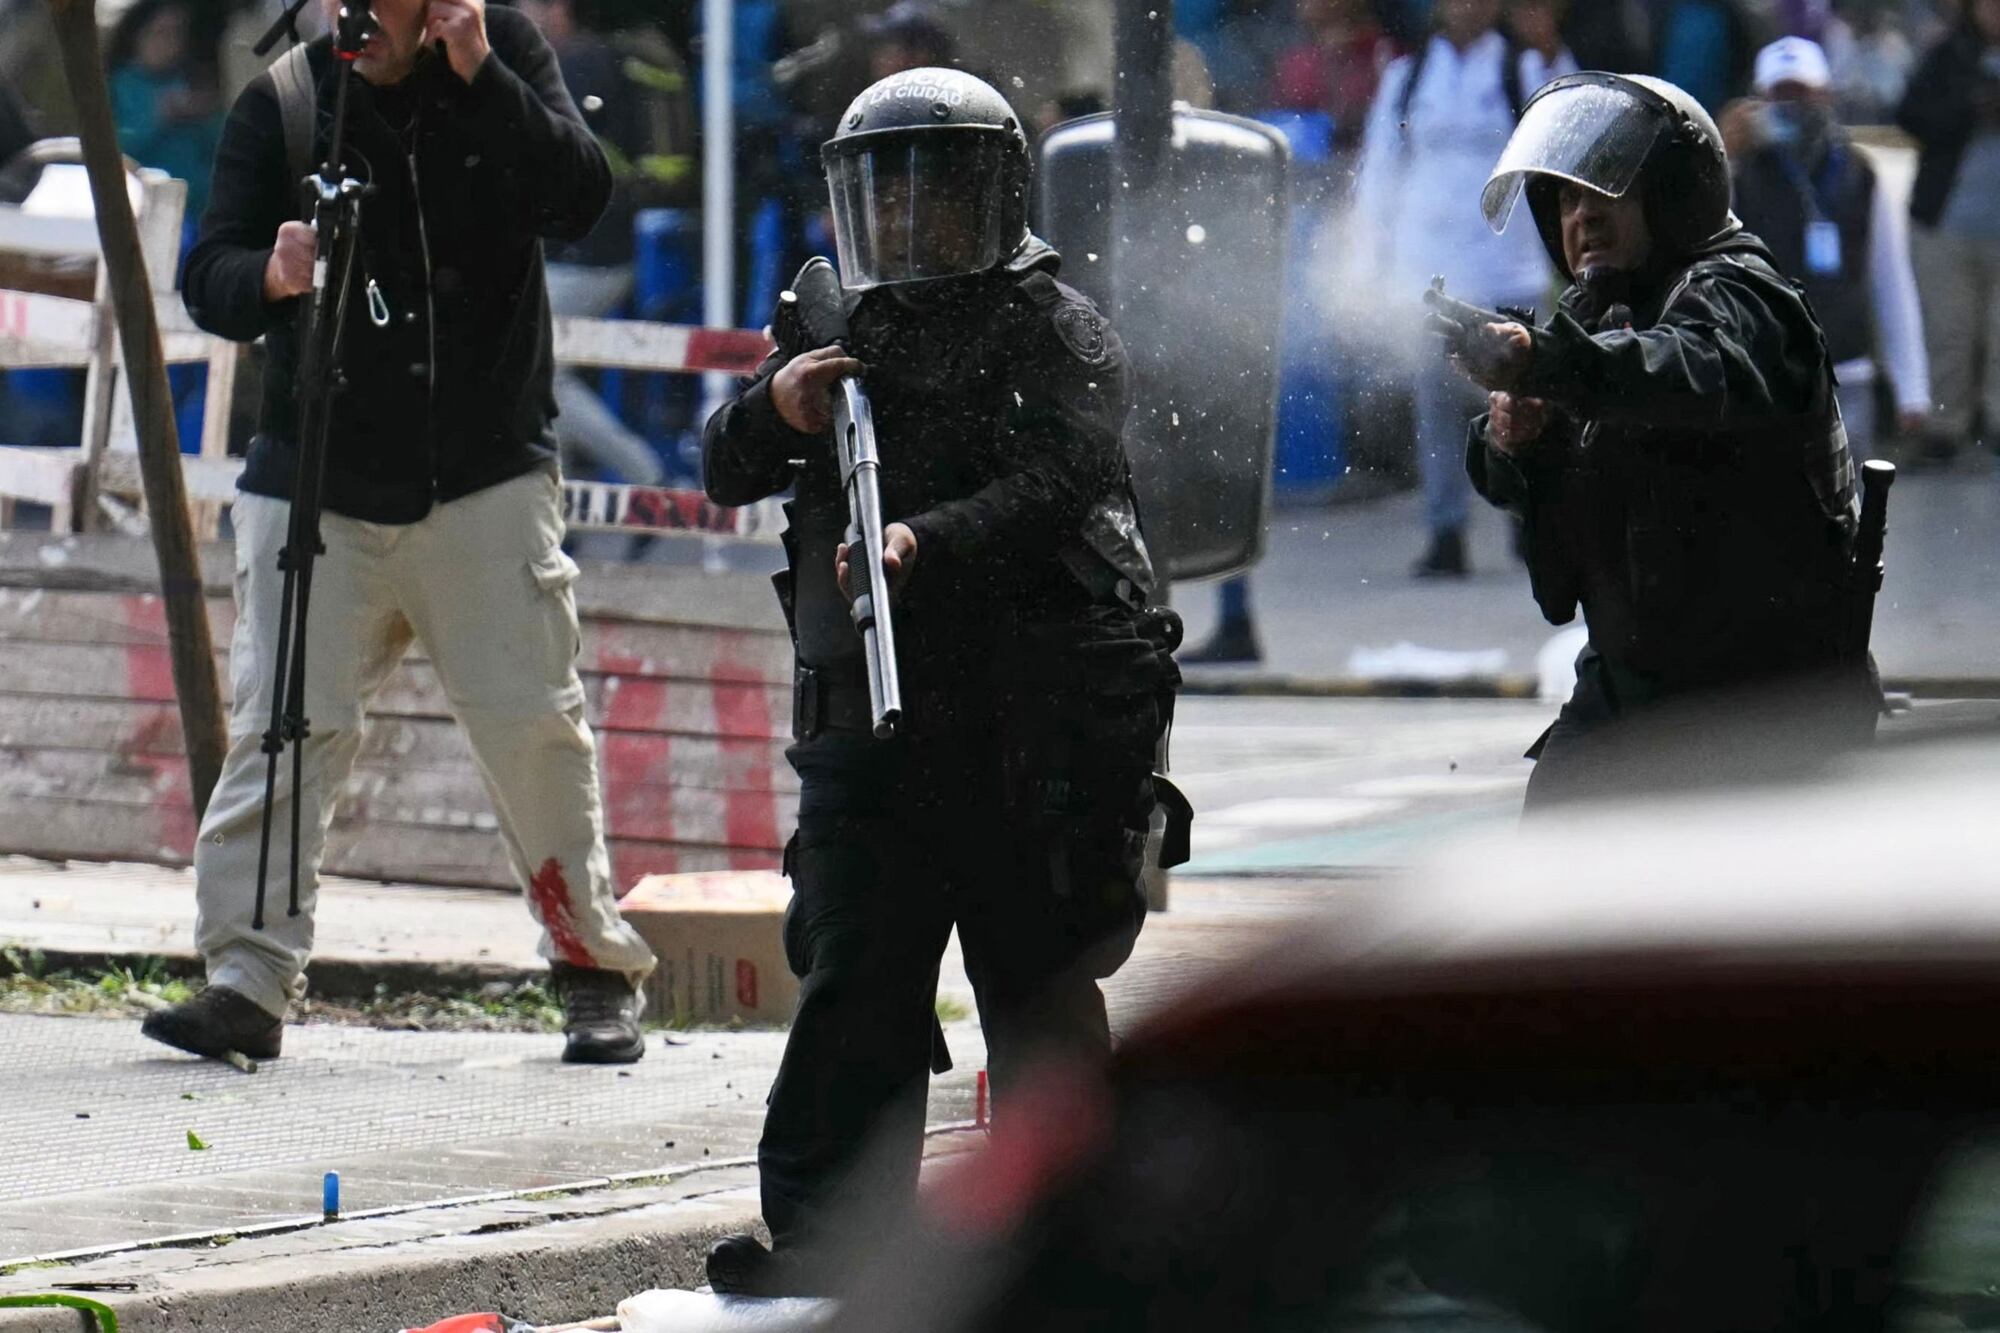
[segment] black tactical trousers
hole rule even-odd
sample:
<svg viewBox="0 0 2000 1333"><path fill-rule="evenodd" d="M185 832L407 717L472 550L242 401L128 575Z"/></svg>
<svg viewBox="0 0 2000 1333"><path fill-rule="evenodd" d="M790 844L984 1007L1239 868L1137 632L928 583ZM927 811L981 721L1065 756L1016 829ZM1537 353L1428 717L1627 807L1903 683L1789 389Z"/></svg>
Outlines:
<svg viewBox="0 0 2000 1333"><path fill-rule="evenodd" d="M803 987L781 1067L770 1094L759 1159L764 1216L779 1246L808 1244L831 1209L895 1206L912 1194L920 1158L929 1074L949 1067L934 1013L940 959L955 923L988 1047L990 1079L999 1097L1041 1053L1101 1057L1110 1047L1105 1005L1097 984L1128 957L1145 913L1138 872L1152 791L1133 791L1112 819L1053 828L1010 791L1001 741L990 726L985 735L958 729L879 742L855 732L827 731L793 746L788 755L802 782L798 832L786 856L795 894L785 920L785 949Z"/></svg>

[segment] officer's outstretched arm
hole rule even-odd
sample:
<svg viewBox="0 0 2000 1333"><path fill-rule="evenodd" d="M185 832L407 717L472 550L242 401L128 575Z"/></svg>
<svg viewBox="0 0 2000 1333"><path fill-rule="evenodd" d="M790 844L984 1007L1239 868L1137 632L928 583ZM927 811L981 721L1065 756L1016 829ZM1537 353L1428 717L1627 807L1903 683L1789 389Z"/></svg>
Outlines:
<svg viewBox="0 0 2000 1333"><path fill-rule="evenodd" d="M718 504L736 506L751 504L787 489L794 481L795 461L832 448L823 436L810 436L794 430L781 418L771 398L771 381L788 359L782 352L773 352L738 392L709 418L703 433L703 476L705 493Z"/></svg>
<svg viewBox="0 0 2000 1333"><path fill-rule="evenodd" d="M1820 356L1816 337L1811 347L1804 346L1809 330L1784 319L1750 283L1720 273L1699 275L1674 297L1656 324L1642 330L1625 329L1592 335L1564 311L1535 335L1534 357L1519 392L1556 401L1582 419L1693 428L1748 424L1760 417L1792 416L1809 408Z"/></svg>
<svg viewBox="0 0 2000 1333"><path fill-rule="evenodd" d="M1049 554L1075 533L1091 505L1123 482L1126 470L1121 435L1129 403L1129 374L1122 345L1094 311L1071 305L1077 311L1061 339L1052 331L1032 374L1022 376L1015 408L994 425L1003 472L971 496L942 504L906 520L917 540L921 568L930 569L945 563L1007 558L1016 553Z"/></svg>

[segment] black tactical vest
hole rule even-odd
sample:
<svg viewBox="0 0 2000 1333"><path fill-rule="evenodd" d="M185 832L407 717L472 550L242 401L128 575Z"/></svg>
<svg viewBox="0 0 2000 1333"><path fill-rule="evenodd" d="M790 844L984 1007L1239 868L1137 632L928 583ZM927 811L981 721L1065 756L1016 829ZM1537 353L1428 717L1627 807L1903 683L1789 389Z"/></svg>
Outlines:
<svg viewBox="0 0 2000 1333"><path fill-rule="evenodd" d="M849 300L853 351L871 366L867 380L882 448L884 511L891 519L908 514L912 495L932 501L969 496L988 480L981 464L980 435L995 432L1022 399L1017 389L1037 368L1020 354L1037 322L1046 322L1065 299L1053 277L1035 270L1010 274L980 302L968 303L947 320L906 315L886 292ZM970 581L940 586L933 578L913 583L898 600L899 657L929 660L934 670L918 673L930 682L959 680L990 659L992 647L1038 621L1063 622L1093 605L1144 606L1154 592L1154 573L1128 485L1099 499L1050 559L1009 552L988 575L965 572ZM861 644L833 575L834 553L849 524L845 493L830 457L815 455L798 477L784 538L790 568L778 577L801 663L841 682L861 678Z"/></svg>
<svg viewBox="0 0 2000 1333"><path fill-rule="evenodd" d="M1531 522L1531 570L1537 598L1552 622L1566 623L1582 600L1596 649L1616 665L1657 681L1664 691L1705 688L1764 675L1831 667L1839 656L1847 606L1848 570L1858 516L1853 468L1833 389L1832 365L1822 342L1812 398L1798 414L1732 420L1727 427L1700 430L1581 421L1554 512ZM1657 313L1697 276L1714 265L1731 265L1737 281L1751 284L1789 326L1810 329L1813 321L1801 295L1754 252L1732 253L1725 245L1676 275Z"/></svg>
<svg viewBox="0 0 2000 1333"><path fill-rule="evenodd" d="M1765 147L1741 160L1735 180L1735 210L1747 228L1767 244L1781 275L1802 283L1822 326L1834 364L1871 357L1875 349L1874 310L1869 257L1876 175L1860 153L1849 145L1836 145L1819 171L1808 176L1802 169L1793 170L1779 150ZM1815 219L1832 223L1840 236L1840 268L1835 273L1813 273L1807 260L1807 229Z"/></svg>

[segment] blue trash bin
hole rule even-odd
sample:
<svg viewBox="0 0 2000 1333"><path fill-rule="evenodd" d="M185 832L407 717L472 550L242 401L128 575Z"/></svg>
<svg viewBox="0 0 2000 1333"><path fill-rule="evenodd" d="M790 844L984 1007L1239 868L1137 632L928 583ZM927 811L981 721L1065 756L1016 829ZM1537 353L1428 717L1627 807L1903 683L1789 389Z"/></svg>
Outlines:
<svg viewBox="0 0 2000 1333"><path fill-rule="evenodd" d="M1322 218L1334 154L1332 117L1320 112L1274 111L1256 117L1284 134L1292 151L1291 228L1280 366L1273 480L1273 502L1294 504L1322 502L1332 494L1345 465L1345 424L1335 341L1309 288L1313 278L1310 244Z"/></svg>
<svg viewBox="0 0 2000 1333"><path fill-rule="evenodd" d="M701 244L700 213L692 209L651 209L638 212L634 224L634 272L633 317L650 321L686 324L700 324L699 268ZM690 376L606 370L599 381L602 395L629 427L647 439L674 470L680 443L697 403L696 381ZM685 481L684 476L671 476L670 481Z"/></svg>

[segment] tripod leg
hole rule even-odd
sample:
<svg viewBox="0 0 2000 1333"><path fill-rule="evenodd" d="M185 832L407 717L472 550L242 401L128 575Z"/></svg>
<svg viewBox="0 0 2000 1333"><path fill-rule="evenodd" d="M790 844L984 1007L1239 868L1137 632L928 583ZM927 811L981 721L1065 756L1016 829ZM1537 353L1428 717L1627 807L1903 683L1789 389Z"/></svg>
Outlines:
<svg viewBox="0 0 2000 1333"><path fill-rule="evenodd" d="M253 929L263 930L272 821L279 756L284 747L287 728L294 601L297 581L292 552L296 548L295 533L288 533L287 545L279 552L279 563L283 577L274 668L271 725L263 735L262 748L268 760L262 817Z"/></svg>
<svg viewBox="0 0 2000 1333"><path fill-rule="evenodd" d="M271 807L274 799L280 746L273 746L269 742L274 733L267 731L265 748L267 763L255 902L252 925L255 930L261 931L265 928L264 913L271 833Z"/></svg>
<svg viewBox="0 0 2000 1333"><path fill-rule="evenodd" d="M300 914L299 895L299 855L303 799L302 790L303 738L293 744L292 760L293 797L290 824L291 844L290 851L288 916L295 917Z"/></svg>
<svg viewBox="0 0 2000 1333"><path fill-rule="evenodd" d="M302 809L304 804L303 783L303 752L311 726L305 712L305 683L308 616L312 581L312 558L307 558L299 572L298 609L291 659L290 686L292 701L288 721L292 751L293 798L291 802L288 917L300 916L299 883ZM309 532L304 536L315 556L319 551L318 532Z"/></svg>

